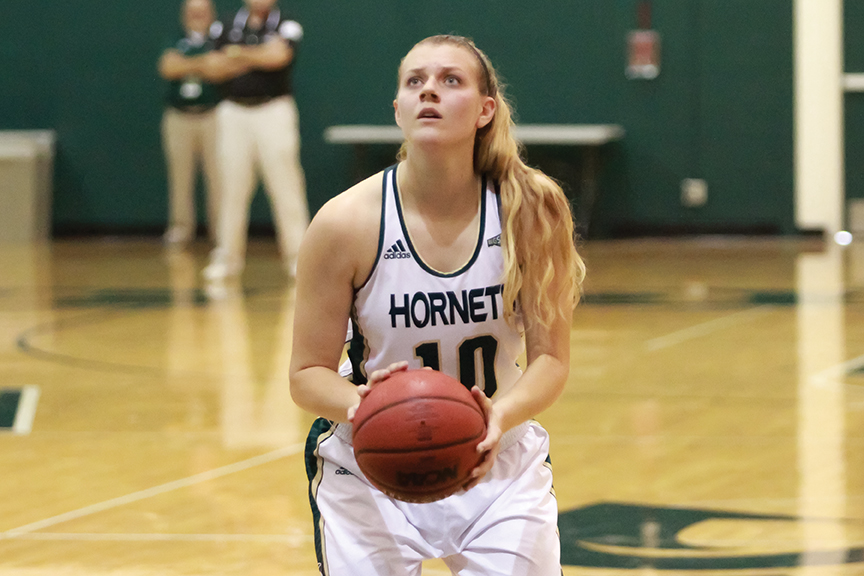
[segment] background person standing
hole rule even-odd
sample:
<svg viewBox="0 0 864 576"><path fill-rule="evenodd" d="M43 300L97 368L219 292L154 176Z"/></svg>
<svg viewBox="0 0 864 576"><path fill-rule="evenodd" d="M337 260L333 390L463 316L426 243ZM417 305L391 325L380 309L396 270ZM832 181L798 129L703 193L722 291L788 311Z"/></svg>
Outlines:
<svg viewBox="0 0 864 576"><path fill-rule="evenodd" d="M163 239L168 246L183 247L195 237L197 225L194 197L198 166L202 167L207 189L206 199L208 230L211 240L215 241L221 190L221 177L218 164L218 147L216 108L221 98L218 87L209 81L209 64L208 55L215 47L215 39L222 33L222 24L215 20L213 5L210 0L185 0L182 7L181 20L183 28L183 36L162 53L158 65L160 76L169 81L161 128L168 175L169 195L169 223Z"/></svg>
<svg viewBox="0 0 864 576"><path fill-rule="evenodd" d="M299 157L298 111L293 97L292 72L296 47L303 34L301 24L284 16L273 0L245 0L245 5L226 24L218 43L212 68L224 83L225 102L220 106L219 123L221 137L220 156L224 186L223 209L220 213L217 244L203 273L208 280L217 280L239 275L244 267L250 203L256 187L256 168L260 168L273 211L277 236L286 271L292 278L295 272L297 252L309 219L304 176Z"/></svg>

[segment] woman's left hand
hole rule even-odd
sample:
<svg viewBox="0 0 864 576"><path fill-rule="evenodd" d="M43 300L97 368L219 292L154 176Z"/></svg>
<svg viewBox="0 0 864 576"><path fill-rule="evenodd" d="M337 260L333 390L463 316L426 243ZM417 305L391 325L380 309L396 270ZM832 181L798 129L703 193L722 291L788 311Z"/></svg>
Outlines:
<svg viewBox="0 0 864 576"><path fill-rule="evenodd" d="M462 487L465 491L477 485L493 466L500 449L500 442L503 432L494 417L492 401L476 386L470 391L483 410L487 424L486 436L477 446L478 453L482 454L482 458L470 475L470 480Z"/></svg>

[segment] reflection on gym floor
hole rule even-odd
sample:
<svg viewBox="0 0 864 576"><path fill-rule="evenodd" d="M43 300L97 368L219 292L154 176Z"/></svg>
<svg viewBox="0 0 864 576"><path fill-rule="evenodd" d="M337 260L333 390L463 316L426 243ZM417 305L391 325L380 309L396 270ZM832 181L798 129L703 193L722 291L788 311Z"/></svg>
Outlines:
<svg viewBox="0 0 864 576"><path fill-rule="evenodd" d="M864 566L864 247L790 239L704 238L586 243L584 253L589 269L585 298L573 319L571 380L557 405L538 417L551 433L565 576L597 574L863 575ZM291 403L287 378L292 336L293 290L281 274L275 246L253 242L243 282L204 286L198 273L206 260L205 247L165 252L157 242L141 240L60 241L48 246L0 246L0 467L0 491L8 496L0 502L0 572L3 576L106 575L317 575L303 461L303 441L313 417ZM448 574L442 562L424 564L426 576Z"/></svg>

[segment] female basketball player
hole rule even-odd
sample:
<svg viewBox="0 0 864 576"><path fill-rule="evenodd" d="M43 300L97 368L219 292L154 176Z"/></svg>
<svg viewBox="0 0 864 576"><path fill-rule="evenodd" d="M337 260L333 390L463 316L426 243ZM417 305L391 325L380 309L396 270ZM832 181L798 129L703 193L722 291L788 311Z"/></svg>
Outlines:
<svg viewBox="0 0 864 576"><path fill-rule="evenodd" d="M470 576L501 575L559 576L561 571L556 506L548 463L548 436L532 417L551 405L561 393L568 376L571 319L585 269L575 249L569 204L560 188L545 175L523 164L511 132L511 113L489 59L467 38L439 35L419 42L402 60L394 109L405 139L397 165L362 182L328 202L317 214L304 239L299 260L291 390L297 404L319 416L307 441L307 468L321 574L337 576L419 575L425 558L443 558L454 573ZM467 385L487 410L487 436L477 449L486 455L463 491L434 503L411 504L391 499L367 483L352 456L350 419L370 387L405 367L436 367ZM349 318L354 326L349 350L350 378L341 378L338 368ZM524 374L515 363L523 349L528 356Z"/></svg>

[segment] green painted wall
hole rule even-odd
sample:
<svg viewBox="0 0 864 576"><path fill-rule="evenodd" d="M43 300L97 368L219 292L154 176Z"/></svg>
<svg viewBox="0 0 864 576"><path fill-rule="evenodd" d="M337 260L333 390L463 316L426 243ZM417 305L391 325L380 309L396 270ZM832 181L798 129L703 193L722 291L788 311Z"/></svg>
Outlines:
<svg viewBox="0 0 864 576"><path fill-rule="evenodd" d="M864 199L864 93L848 93L845 97L845 130L846 194L847 198ZM844 0L844 13L845 71L849 73L864 73L864 3L859 0Z"/></svg>
<svg viewBox="0 0 864 576"><path fill-rule="evenodd" d="M307 32L295 70L305 166L312 210L352 183L352 150L324 143L321 132L331 123L390 123L398 61L416 40L433 33L454 32L472 36L489 54L508 84L521 121L528 123L621 123L628 132L624 142L605 151L603 193L595 210L593 233L598 236L677 230L710 231L763 229L781 233L794 233L792 169L792 2L783 0L653 0L653 25L663 39L662 73L654 82L625 80L625 33L636 25L636 0L431 0L421 3L387 0L377 2L296 0L290 7ZM49 2L45 0L6 0L0 42L0 129L54 128L59 135L55 180L55 227L57 231L160 231L166 218L165 174L159 138L162 84L154 67L165 40L175 30L179 5L175 0ZM571 194L579 184L578 155L569 149L530 150L530 160L562 178ZM691 177L708 180L709 204L697 210L681 207L680 180ZM253 223L269 224L267 200L259 193L253 205ZM389 161L392 149L375 150L367 170ZM239 0L217 0L221 13L239 6ZM34 19L40 20L40 35L31 33Z"/></svg>

